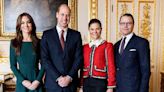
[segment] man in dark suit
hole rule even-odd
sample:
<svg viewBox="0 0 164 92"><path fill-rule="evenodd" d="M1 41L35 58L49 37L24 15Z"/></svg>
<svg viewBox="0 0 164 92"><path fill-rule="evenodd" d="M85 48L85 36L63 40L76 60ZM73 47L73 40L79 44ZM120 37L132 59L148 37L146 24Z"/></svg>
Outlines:
<svg viewBox="0 0 164 92"><path fill-rule="evenodd" d="M116 92L149 92L149 87L150 69L150 53L149 44L148 40L145 39L135 35L133 32L134 24L134 19L132 15L127 13L123 15L120 18L119 25L120 23L120 30L123 36L121 40L116 43L114 47L115 49L115 54L116 72Z"/></svg>
<svg viewBox="0 0 164 92"><path fill-rule="evenodd" d="M79 32L72 29L68 28L68 26L70 19L70 9L67 4L61 4L58 9L56 15L57 21L57 25L53 28L49 30L45 31L44 31L41 42L41 59L42 65L45 69L46 76L45 77L45 84L46 92L76 92L77 85L78 71L83 60L82 49L82 41L81 36Z"/></svg>

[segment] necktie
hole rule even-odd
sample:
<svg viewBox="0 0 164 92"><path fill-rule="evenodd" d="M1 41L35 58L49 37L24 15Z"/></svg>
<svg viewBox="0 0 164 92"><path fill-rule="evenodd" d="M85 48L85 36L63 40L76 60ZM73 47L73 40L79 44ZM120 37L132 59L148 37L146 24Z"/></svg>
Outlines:
<svg viewBox="0 0 164 92"><path fill-rule="evenodd" d="M124 50L124 48L126 37L124 37L122 42L121 45L120 54L122 54Z"/></svg>
<svg viewBox="0 0 164 92"><path fill-rule="evenodd" d="M63 29L60 37L60 41L62 49L64 50L64 31Z"/></svg>

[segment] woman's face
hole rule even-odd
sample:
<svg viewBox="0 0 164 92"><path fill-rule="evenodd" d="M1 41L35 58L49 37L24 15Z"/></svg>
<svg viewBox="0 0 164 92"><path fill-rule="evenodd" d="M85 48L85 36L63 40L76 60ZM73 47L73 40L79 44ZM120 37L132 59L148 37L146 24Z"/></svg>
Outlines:
<svg viewBox="0 0 164 92"><path fill-rule="evenodd" d="M25 33L26 34L30 34L32 30L32 24L28 17L27 16L23 16L21 22L21 28L20 28L23 34Z"/></svg>
<svg viewBox="0 0 164 92"><path fill-rule="evenodd" d="M92 23L89 28L89 30L90 36L92 40L96 40L100 38L102 29L98 23Z"/></svg>

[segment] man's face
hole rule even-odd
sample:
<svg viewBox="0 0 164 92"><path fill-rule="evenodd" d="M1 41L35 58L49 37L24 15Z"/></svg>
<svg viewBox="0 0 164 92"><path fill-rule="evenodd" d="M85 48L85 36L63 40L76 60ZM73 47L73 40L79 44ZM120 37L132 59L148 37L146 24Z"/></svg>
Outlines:
<svg viewBox="0 0 164 92"><path fill-rule="evenodd" d="M67 28L70 21L70 11L68 7L63 5L64 6L61 6L59 10L56 14L56 16L58 23L59 27L63 29L63 28Z"/></svg>
<svg viewBox="0 0 164 92"><path fill-rule="evenodd" d="M129 34L133 31L134 24L132 18L128 16L123 16L120 21L120 32L123 33L121 34L125 36Z"/></svg>

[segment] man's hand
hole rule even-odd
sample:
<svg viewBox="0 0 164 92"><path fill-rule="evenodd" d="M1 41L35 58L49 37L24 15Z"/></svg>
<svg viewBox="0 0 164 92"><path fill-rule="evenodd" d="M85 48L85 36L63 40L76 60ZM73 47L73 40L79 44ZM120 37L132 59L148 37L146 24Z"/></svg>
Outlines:
<svg viewBox="0 0 164 92"><path fill-rule="evenodd" d="M77 92L83 92L83 88L79 88L79 91Z"/></svg>
<svg viewBox="0 0 164 92"><path fill-rule="evenodd" d="M61 76L58 78L58 82L59 86L64 87L68 86L69 84L72 80L70 76Z"/></svg>

